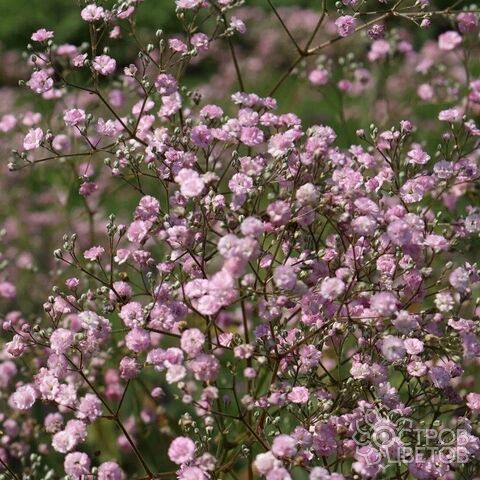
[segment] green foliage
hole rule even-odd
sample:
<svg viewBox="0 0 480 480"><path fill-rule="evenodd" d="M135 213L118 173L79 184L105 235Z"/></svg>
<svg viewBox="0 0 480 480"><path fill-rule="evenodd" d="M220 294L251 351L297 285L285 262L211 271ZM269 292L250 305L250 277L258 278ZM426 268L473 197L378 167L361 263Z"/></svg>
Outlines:
<svg viewBox="0 0 480 480"><path fill-rule="evenodd" d="M79 44L85 37L85 25L80 22L78 15L80 8L77 0L0 0L0 10L2 14L2 19L0 23L0 43L8 49L24 49L32 32L41 27L55 30L57 41ZM159 28L170 31L178 25L175 16L174 1L166 0L146 1L139 10L137 22L142 28L154 31ZM296 2L296 6L320 8L321 0L305 0ZM267 6L267 0L247 0L245 4ZM288 6L292 4L291 0L275 0L275 6Z"/></svg>
<svg viewBox="0 0 480 480"><path fill-rule="evenodd" d="M0 24L0 41L6 49L24 49L32 32L41 27L54 30L57 42L81 43L86 33L85 24L79 21L79 15L80 7L75 0L0 0L0 10L2 14L2 20ZM142 27L152 29L162 28L168 30L175 25L174 8L174 2L161 0L143 5L137 18Z"/></svg>

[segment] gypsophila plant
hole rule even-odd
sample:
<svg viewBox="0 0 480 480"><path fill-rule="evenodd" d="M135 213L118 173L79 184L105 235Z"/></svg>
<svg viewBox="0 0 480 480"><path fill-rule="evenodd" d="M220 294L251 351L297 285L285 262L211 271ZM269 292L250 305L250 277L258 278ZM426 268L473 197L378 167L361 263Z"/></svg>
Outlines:
<svg viewBox="0 0 480 480"><path fill-rule="evenodd" d="M58 44L54 32L38 26L27 47L28 76L10 96L11 107L0 119L3 150L14 149L0 184L2 212L0 283L2 338L0 360L0 475L1 479L210 480L474 479L480 470L480 325L478 251L480 226L479 173L480 56L478 7L463 1L405 0L317 0L309 10L295 4L280 8L278 0L161 0L176 8L178 34L146 31L136 21L137 9L148 9L153 0L74 2L88 39L82 45Z"/></svg>

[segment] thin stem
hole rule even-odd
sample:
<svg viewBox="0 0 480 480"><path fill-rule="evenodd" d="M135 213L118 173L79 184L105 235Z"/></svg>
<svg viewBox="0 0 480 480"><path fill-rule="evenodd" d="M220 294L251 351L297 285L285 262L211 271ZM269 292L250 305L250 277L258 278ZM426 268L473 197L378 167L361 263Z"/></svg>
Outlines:
<svg viewBox="0 0 480 480"><path fill-rule="evenodd" d="M245 88L242 76L237 57L235 51L233 43L230 37L227 39L229 46L229 47L234 65L237 77L237 78L241 91L245 91Z"/></svg>
<svg viewBox="0 0 480 480"><path fill-rule="evenodd" d="M16 480L20 480L19 478L15 473L8 465L6 462L4 462L0 457L0 462L3 466L9 473L12 477L12 478Z"/></svg>
<svg viewBox="0 0 480 480"><path fill-rule="evenodd" d="M276 8L271 1L272 0L267 0L268 3L275 15L279 21L282 27L294 45L296 49L299 54L303 54L302 50L293 36L281 17Z"/></svg>
<svg viewBox="0 0 480 480"><path fill-rule="evenodd" d="M152 471L151 471L138 448L120 419L117 412L114 411L81 369L79 369L76 365L68 356L64 355L67 360L76 370L82 378L87 384L105 407L110 415L110 419L116 422L118 426L122 431L126 439L130 445L149 478L150 479L154 478Z"/></svg>
<svg viewBox="0 0 480 480"><path fill-rule="evenodd" d="M327 11L327 9L326 0L322 0L322 12L318 22L317 22L316 26L309 39L303 51L304 52L308 51L308 50L316 36L325 18Z"/></svg>

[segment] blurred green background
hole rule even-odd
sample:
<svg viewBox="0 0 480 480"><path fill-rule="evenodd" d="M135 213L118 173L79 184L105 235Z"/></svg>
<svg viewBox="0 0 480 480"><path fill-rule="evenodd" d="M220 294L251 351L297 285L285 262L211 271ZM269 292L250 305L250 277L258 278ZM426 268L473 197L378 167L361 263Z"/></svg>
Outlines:
<svg viewBox="0 0 480 480"><path fill-rule="evenodd" d="M85 25L79 21L79 10L82 6L78 0L0 0L0 10L2 14L0 22L0 42L6 49L17 48L24 48L32 32L41 27L55 30L57 41L75 43L83 39ZM146 0L139 10L138 22L142 27L156 29L161 28L167 31L175 31L178 27L174 13L174 0L158 0L150 1ZM320 8L321 0L275 0L274 4L280 6L299 6L315 8ZM246 0L245 5L267 5L266 0Z"/></svg>
<svg viewBox="0 0 480 480"><path fill-rule="evenodd" d="M0 24L0 42L6 48L24 48L31 32L41 27L55 30L57 41L76 43L83 38L84 26L79 20L78 14L81 3L77 0L0 0L1 19ZM141 25L146 28L150 27L154 29L162 28L168 31L175 30L177 25L174 13L174 0L160 0L150 1L146 0L139 10L138 20ZM307 7L319 10L321 6L321 0L274 0L275 6L288 6ZM458 2L451 0L437 0L433 2L435 8L441 9ZM246 0L245 5L251 5L268 6L267 0ZM378 1L371 4L378 6Z"/></svg>

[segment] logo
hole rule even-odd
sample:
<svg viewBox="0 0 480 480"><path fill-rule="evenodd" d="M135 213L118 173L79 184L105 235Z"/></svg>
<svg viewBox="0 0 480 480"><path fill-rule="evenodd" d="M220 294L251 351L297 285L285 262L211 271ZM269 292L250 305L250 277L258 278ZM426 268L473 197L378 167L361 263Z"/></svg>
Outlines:
<svg viewBox="0 0 480 480"><path fill-rule="evenodd" d="M352 437L357 445L356 458L365 465L386 468L392 464L408 464L419 460L424 461L429 458L434 458L436 463L451 464L451 463L464 464L468 462L470 455L466 446L471 436L468 430L460 428L455 429L442 426L440 422L435 422L430 426L419 426L411 419L393 411L384 411L374 408L367 408L356 422L355 431Z"/></svg>

